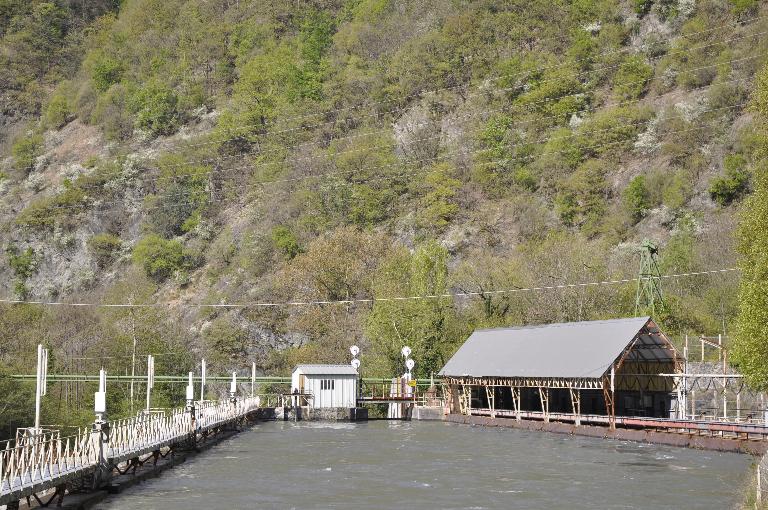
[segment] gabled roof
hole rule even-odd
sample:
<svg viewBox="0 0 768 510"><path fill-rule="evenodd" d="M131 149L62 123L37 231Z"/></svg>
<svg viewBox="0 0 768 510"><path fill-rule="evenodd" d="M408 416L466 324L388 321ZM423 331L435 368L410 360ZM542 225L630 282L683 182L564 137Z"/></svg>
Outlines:
<svg viewBox="0 0 768 510"><path fill-rule="evenodd" d="M329 364L304 364L302 365L297 365L294 370L294 373L299 370L303 373L309 375L357 375L358 373L351 365Z"/></svg>
<svg viewBox="0 0 768 510"><path fill-rule="evenodd" d="M535 326L477 330L471 335L442 369L439 375L457 377L548 377L571 378L600 378L647 324L649 328L640 335L628 360L669 361L677 354L650 318L646 317L564 323Z"/></svg>

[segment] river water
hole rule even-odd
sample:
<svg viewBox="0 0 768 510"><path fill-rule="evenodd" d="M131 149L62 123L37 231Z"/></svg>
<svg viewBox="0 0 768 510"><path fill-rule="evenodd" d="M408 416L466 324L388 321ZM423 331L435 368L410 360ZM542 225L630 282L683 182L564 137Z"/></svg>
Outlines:
<svg viewBox="0 0 768 510"><path fill-rule="evenodd" d="M163 474L123 492L98 507L104 509L160 509L164 510L221 509L435 509L726 509L736 507L741 500L752 459L748 456L511 429L486 428L436 422L373 422L356 424L267 422L242 432Z"/></svg>

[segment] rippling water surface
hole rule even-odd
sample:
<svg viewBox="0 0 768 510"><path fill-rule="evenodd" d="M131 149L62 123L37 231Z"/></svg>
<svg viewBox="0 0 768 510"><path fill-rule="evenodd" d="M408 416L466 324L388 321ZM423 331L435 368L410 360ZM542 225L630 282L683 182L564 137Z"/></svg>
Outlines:
<svg viewBox="0 0 768 510"><path fill-rule="evenodd" d="M733 509L741 500L752 459L748 456L517 430L475 427L435 422L396 422L372 421L364 424L298 423L271 422L257 425L151 480L127 490L98 507L104 509L141 509L186 510L202 508L219 509L380 509L384 508L509 509Z"/></svg>

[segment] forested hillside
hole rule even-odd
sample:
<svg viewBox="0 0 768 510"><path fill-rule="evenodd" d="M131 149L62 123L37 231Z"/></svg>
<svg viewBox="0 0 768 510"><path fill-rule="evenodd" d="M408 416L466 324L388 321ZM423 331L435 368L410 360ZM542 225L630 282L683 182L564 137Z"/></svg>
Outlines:
<svg viewBox="0 0 768 510"><path fill-rule="evenodd" d="M766 145L755 78L768 60L768 11L756 0L507 1L293 0L170 0L76 1L0 0L0 245L0 297L24 301L142 305L129 307L4 304L0 310L0 372L31 373L38 341L52 347L52 372L95 372L102 363L113 373L128 373L134 337L140 354L157 353L157 373L185 373L203 355L216 371L246 368L254 359L262 372L285 374L298 362L347 362L347 346L359 343L367 375L392 375L403 343L412 346L419 376L430 376L473 328L635 315L635 282L530 290L581 282L601 282L637 278L640 245L647 237L659 246L660 273L670 275L737 267L737 214L752 189ZM738 309L739 272L662 279L664 302L654 315L672 336L729 333ZM4 422L24 421L26 392L0 377ZM65 389L58 388L59 402L49 401L48 419L78 422L79 416L59 416ZM479 292L476 296L399 300L381 298ZM181 396L180 389L160 388L166 400ZM112 405L126 411L123 396L116 391Z"/></svg>

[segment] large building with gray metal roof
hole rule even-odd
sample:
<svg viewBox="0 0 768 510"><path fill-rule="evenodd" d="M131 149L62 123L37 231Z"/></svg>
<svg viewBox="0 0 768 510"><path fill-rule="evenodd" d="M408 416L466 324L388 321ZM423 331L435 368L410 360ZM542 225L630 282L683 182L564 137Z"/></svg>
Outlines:
<svg viewBox="0 0 768 510"><path fill-rule="evenodd" d="M580 423L582 415L603 415L612 425L616 415L666 417L683 405L674 374L682 373L683 359L669 340L650 317L631 318L477 330L463 344L440 372L447 386L451 411L472 414L476 410L483 410L483 414L504 415L548 421L554 417Z"/></svg>

